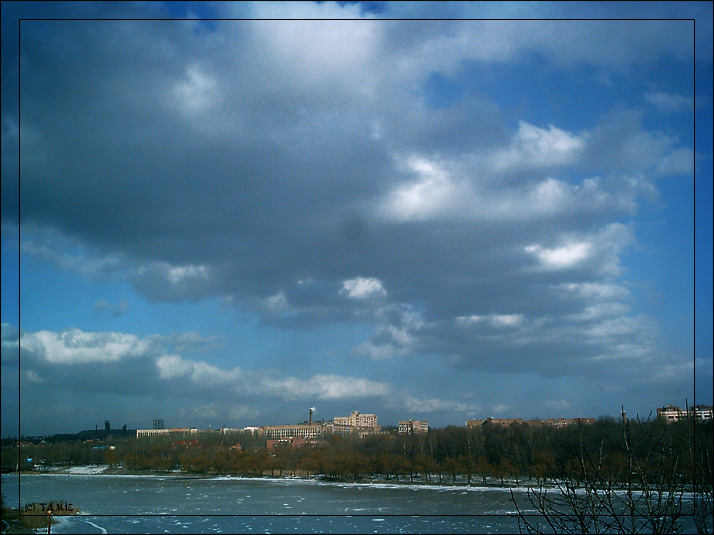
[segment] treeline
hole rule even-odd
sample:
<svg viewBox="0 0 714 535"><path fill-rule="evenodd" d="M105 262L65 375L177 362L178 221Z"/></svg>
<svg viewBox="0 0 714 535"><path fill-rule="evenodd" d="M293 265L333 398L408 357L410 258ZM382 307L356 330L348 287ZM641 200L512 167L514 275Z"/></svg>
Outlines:
<svg viewBox="0 0 714 535"><path fill-rule="evenodd" d="M216 433L177 438L168 436L139 439L113 438L104 443L65 442L18 447L2 447L2 467L38 465L42 467L104 464L112 468L141 471L163 471L179 470L190 474L253 476L322 475L333 480L370 480L376 478L399 481L442 482L484 482L511 479L539 484L548 480L568 478L576 481L597 469L598 477L616 484L630 482L634 467L652 481L666 480L680 484L712 485L713 434L711 422L682 421L670 423L655 421L625 423L612 418L601 418L595 423L556 428L543 426L486 424L475 429L448 427L430 430L426 434L403 435L372 435L361 439L331 435L323 445L296 449L284 445L267 451L265 438L246 432L224 435Z"/></svg>

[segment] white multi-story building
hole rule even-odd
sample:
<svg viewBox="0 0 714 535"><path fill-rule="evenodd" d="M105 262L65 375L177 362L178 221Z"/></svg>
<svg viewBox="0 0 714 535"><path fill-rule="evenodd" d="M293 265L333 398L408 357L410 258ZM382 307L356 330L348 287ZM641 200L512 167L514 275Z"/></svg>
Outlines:
<svg viewBox="0 0 714 535"><path fill-rule="evenodd" d="M168 429L137 429L136 434L136 438L155 436L174 434L186 435L198 433L200 431L196 428L172 428Z"/></svg>
<svg viewBox="0 0 714 535"><path fill-rule="evenodd" d="M667 405L661 408L657 408L657 418L667 421L675 421L683 419L708 420L712 420L714 417L714 407L703 405L697 405L690 407L688 411L672 405Z"/></svg>
<svg viewBox="0 0 714 535"><path fill-rule="evenodd" d="M694 418L701 420L714 420L714 407L710 406L701 405L697 405L689 409L693 414Z"/></svg>
<svg viewBox="0 0 714 535"><path fill-rule="evenodd" d="M308 439L322 437L324 430L324 426L318 423L316 424L302 424L271 426L263 426L259 428L259 433L261 433L272 439L285 439L297 437Z"/></svg>

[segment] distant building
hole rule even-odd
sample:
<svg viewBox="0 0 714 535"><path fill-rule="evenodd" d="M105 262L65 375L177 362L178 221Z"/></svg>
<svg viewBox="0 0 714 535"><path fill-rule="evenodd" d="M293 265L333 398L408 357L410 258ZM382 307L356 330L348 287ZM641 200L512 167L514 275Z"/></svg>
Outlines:
<svg viewBox="0 0 714 535"><path fill-rule="evenodd" d="M299 437L303 439L310 439L323 436L325 430L323 424L319 423L312 424L306 423L301 424L270 426L263 426L259 428L258 433L266 436L270 439L290 439L295 437Z"/></svg>
<svg viewBox="0 0 714 535"><path fill-rule="evenodd" d="M576 418L572 419L556 418L558 419L553 418L545 420L535 420L530 422L539 422L543 425L559 428L565 427L576 424L586 424L590 425L595 423L595 418Z"/></svg>
<svg viewBox="0 0 714 535"><path fill-rule="evenodd" d="M576 424L595 424L595 418L573 418L575 419L554 418L542 420L540 419L524 420L519 418L505 419L500 419L488 418L484 420L467 420L466 425L467 429L476 428L486 424L493 424L505 426L513 424L523 424L531 426L545 426L561 428Z"/></svg>
<svg viewBox="0 0 714 535"><path fill-rule="evenodd" d="M399 425L398 430L400 434L407 434L424 433L428 432L428 422L419 420L409 420L405 421L399 421Z"/></svg>
<svg viewBox="0 0 714 535"><path fill-rule="evenodd" d="M515 423L520 425L525 421L519 418L511 419L497 419L490 417L486 419L481 419L469 420L466 422L466 426L468 429L472 428L476 428L481 426L485 424L493 424L507 426Z"/></svg>
<svg viewBox="0 0 714 535"><path fill-rule="evenodd" d="M358 411L354 410L348 417L335 417L332 422L336 425L342 425L354 427L377 427L377 417L373 414L362 414Z"/></svg>
<svg viewBox="0 0 714 535"><path fill-rule="evenodd" d="M226 434L242 432L243 431L242 429L234 428L228 428L224 426L219 429L220 434Z"/></svg>
<svg viewBox="0 0 714 535"><path fill-rule="evenodd" d="M269 451L280 446L288 446L293 449L298 449L308 447L312 448L328 443L324 440L320 439L307 439L297 436L291 438L275 439L268 439L266 442L266 446Z"/></svg>
<svg viewBox="0 0 714 535"><path fill-rule="evenodd" d="M697 405L689 409L695 419L700 420L710 420L710 421L714 419L714 406Z"/></svg>
<svg viewBox="0 0 714 535"><path fill-rule="evenodd" d="M658 419L668 421L676 421L684 419L692 419L704 421L705 420L713 420L714 409L712 406L700 405L691 406L688 411L672 405L665 405L666 406L657 409L657 415Z"/></svg>
<svg viewBox="0 0 714 535"><path fill-rule="evenodd" d="M170 435L189 435L196 434L203 431L198 429L194 427L195 428L180 428L158 429L136 429L136 437L138 438L155 436Z"/></svg>
<svg viewBox="0 0 714 535"><path fill-rule="evenodd" d="M330 426L333 433L344 435L355 434L362 436L379 432L380 428L377 423L377 416L373 414L363 414L356 410L346 417L334 417Z"/></svg>

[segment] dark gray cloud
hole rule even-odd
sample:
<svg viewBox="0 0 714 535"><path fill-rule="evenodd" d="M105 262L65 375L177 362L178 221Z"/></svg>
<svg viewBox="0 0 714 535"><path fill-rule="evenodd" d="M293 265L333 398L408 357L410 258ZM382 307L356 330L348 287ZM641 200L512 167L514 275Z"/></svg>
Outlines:
<svg viewBox="0 0 714 535"><path fill-rule="evenodd" d="M267 321L304 323L348 319L365 305L339 296L344 280L374 276L384 285L388 302L419 305L430 318L443 321L474 313L543 313L559 304L548 297L548 285L569 281L597 281L614 274L618 251L596 245L613 217L630 214L649 182L637 176L678 155L674 140L644 131L638 113L615 113L580 134L522 123L516 138L508 138L497 106L476 95L446 109L430 109L417 91L430 71L435 50L459 58L458 39L481 39L468 22L444 23L222 21L219 32L196 33L190 22L74 21L64 23L27 21L22 38L23 178L21 185L21 221L71 237L103 266L115 266L140 291L155 301L197 300L210 295L229 296L236 305L263 313ZM526 23L503 23L522 39L511 45L489 41L499 52L551 46ZM569 246L591 251L578 265L538 270L538 251L546 258ZM622 178L569 183L563 172L576 167L636 176L629 182ZM308 25L315 40L305 45L300 37ZM10 204L2 215L11 220L16 212ZM651 34L634 34L649 44ZM328 49L341 36L337 53ZM505 58L484 56L476 59L497 61ZM376 50L371 39L387 44Z"/></svg>

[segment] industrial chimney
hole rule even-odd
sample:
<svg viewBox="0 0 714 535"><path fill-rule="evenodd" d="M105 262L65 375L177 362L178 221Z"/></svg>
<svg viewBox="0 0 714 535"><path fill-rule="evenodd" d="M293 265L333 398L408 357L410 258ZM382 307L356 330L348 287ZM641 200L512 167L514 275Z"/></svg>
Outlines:
<svg viewBox="0 0 714 535"><path fill-rule="evenodd" d="M312 422L312 416L313 412L317 409L315 407L311 407L309 410L309 423L311 426Z"/></svg>

